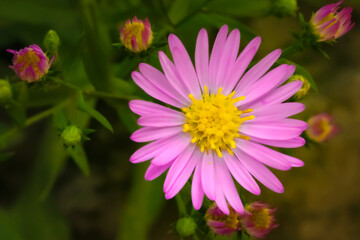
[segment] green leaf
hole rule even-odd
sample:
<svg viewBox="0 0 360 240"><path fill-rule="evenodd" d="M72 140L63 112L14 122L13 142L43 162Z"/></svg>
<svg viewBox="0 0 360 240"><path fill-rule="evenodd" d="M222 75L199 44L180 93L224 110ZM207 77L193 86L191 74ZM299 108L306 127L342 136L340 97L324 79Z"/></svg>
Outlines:
<svg viewBox="0 0 360 240"><path fill-rule="evenodd" d="M188 13L189 4L189 0L175 0L172 5L168 13L168 15L171 21L174 25L176 24L186 17Z"/></svg>
<svg viewBox="0 0 360 240"><path fill-rule="evenodd" d="M73 147L68 147L67 149L67 153L72 157L75 162L79 167L85 176L89 176L90 174L90 166L89 168L87 157L82 145L76 145Z"/></svg>
<svg viewBox="0 0 360 240"><path fill-rule="evenodd" d="M257 1L251 0L213 0L204 7L204 9L210 12L220 13L226 15L242 16L251 17L256 17L268 15L269 11L271 7L271 0L255 0Z"/></svg>
<svg viewBox="0 0 360 240"><path fill-rule="evenodd" d="M286 64L295 65L296 67L295 73L304 76L308 81L309 82L312 89L317 92L318 90L317 84L316 83L311 75L305 68L300 65L289 60L284 58L281 58L277 60L278 65L279 64Z"/></svg>
<svg viewBox="0 0 360 240"><path fill-rule="evenodd" d="M65 128L68 124L68 120L65 115L62 109L59 110L54 112L53 117L53 121L54 127L60 130L61 129Z"/></svg>
<svg viewBox="0 0 360 240"><path fill-rule="evenodd" d="M80 110L85 112L87 113L94 118L104 126L112 132L113 132L113 129L111 125L107 119L100 113L93 108L85 102L84 97L82 91L78 91L77 94L77 105Z"/></svg>

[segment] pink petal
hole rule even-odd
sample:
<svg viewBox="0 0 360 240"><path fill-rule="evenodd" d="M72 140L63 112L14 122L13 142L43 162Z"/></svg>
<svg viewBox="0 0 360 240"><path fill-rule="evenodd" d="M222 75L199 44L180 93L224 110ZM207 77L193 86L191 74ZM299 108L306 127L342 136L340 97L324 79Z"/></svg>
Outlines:
<svg viewBox="0 0 360 240"><path fill-rule="evenodd" d="M277 49L272 52L266 56L249 70L241 79L235 90L237 92L246 92L246 87L252 88L251 87L257 80L263 76L276 61L280 56L282 51L280 50L282 49Z"/></svg>
<svg viewBox="0 0 360 240"><path fill-rule="evenodd" d="M159 127L161 127L182 126L186 121L185 115L181 113L176 114L162 113L163 114L153 115L149 115L141 116L137 121L140 126Z"/></svg>
<svg viewBox="0 0 360 240"><path fill-rule="evenodd" d="M337 22L335 23L321 32L322 37L321 40L324 41L331 40L329 39L335 38L335 35L337 31L338 31L340 26L340 22Z"/></svg>
<svg viewBox="0 0 360 240"><path fill-rule="evenodd" d="M255 117L256 118L251 121L254 122L269 121L276 120L288 117L296 114L303 111L305 108L304 104L300 103L293 102L289 103L285 103L273 104L258 108L257 108L248 115L254 115Z"/></svg>
<svg viewBox="0 0 360 240"><path fill-rule="evenodd" d="M213 153L209 151L209 155L204 152L202 157L202 161L201 176L202 187L207 197L211 200L215 200L215 179L214 172L215 172L214 168L214 164Z"/></svg>
<svg viewBox="0 0 360 240"><path fill-rule="evenodd" d="M183 98L188 106L191 102L188 96L191 92L192 91L188 88L179 74L175 66L169 59L164 52L160 51L159 52L159 59L165 75L169 82L173 87Z"/></svg>
<svg viewBox="0 0 360 240"><path fill-rule="evenodd" d="M268 169L262 164L246 154L238 148L235 148L234 151L237 157L248 171L258 180L267 187L275 192L279 193L283 193L284 189L281 183L272 172Z"/></svg>
<svg viewBox="0 0 360 240"><path fill-rule="evenodd" d="M165 180L163 189L165 193L166 192L167 192L178 178L178 177L184 169L195 149L196 144L191 144L187 146L187 147L175 160L171 167L170 168Z"/></svg>
<svg viewBox="0 0 360 240"><path fill-rule="evenodd" d="M209 74L208 70L209 66L209 47L207 31L203 28L199 32L196 44L195 57L195 62L196 70L200 85L203 90L204 86L208 83Z"/></svg>
<svg viewBox="0 0 360 240"><path fill-rule="evenodd" d="M195 171L193 175L192 185L191 192L192 202L195 210L199 210L201 207L203 201L204 193L202 186L201 179L201 166L202 168L201 162L203 161L198 161Z"/></svg>
<svg viewBox="0 0 360 240"><path fill-rule="evenodd" d="M194 153L184 168L184 169L180 174L177 179L171 187L165 194L165 198L168 199L170 199L176 195L182 188L188 180L194 170L195 167L197 163L201 158L201 154L202 154L199 150L195 150Z"/></svg>
<svg viewBox="0 0 360 240"><path fill-rule="evenodd" d="M176 134L181 134L183 128L180 126L176 126L178 127L159 127L161 128L153 127L144 127L135 131L131 136L130 139L136 142L147 142L155 140L172 136Z"/></svg>
<svg viewBox="0 0 360 240"><path fill-rule="evenodd" d="M238 92L234 95L237 96L245 96L245 100L237 102L237 105L243 105L258 99L273 89L281 84L285 81L294 73L295 69L295 67L284 64L272 70L264 76L251 86L251 88L246 88L244 92Z"/></svg>
<svg viewBox="0 0 360 240"><path fill-rule="evenodd" d="M239 139L235 142L237 142L237 147L247 154L252 157L256 160L270 167L275 168L281 170L288 170L291 168L291 164L284 158L282 156L279 152L275 151L260 144L254 142L241 139Z"/></svg>
<svg viewBox="0 0 360 240"><path fill-rule="evenodd" d="M259 195L261 191L258 185L254 179L237 158L236 156L233 156L226 152L225 152L223 156L224 159L226 164L232 175L241 186L250 192L256 195Z"/></svg>
<svg viewBox="0 0 360 240"><path fill-rule="evenodd" d="M166 164L174 159L182 153L190 143L192 137L188 134L182 133L183 134L175 135L177 138L174 137L170 143L165 147L167 148L162 148L161 152L158 153L156 157L152 160L152 164L157 165L162 165Z"/></svg>
<svg viewBox="0 0 360 240"><path fill-rule="evenodd" d="M284 102L297 92L301 87L303 82L299 81L295 81L286 84L278 88L271 91L263 97L259 99L255 102L249 105L250 108L254 108L263 107L267 105L273 104L280 103Z"/></svg>
<svg viewBox="0 0 360 240"><path fill-rule="evenodd" d="M152 164L151 163L147 170L145 174L145 180L150 181L154 180L155 179L161 175L163 173L171 166L172 162L168 162L170 163L161 166L157 166Z"/></svg>
<svg viewBox="0 0 360 240"><path fill-rule="evenodd" d="M225 196L230 205L231 205L236 212L243 213L244 209L243 205L240 198L230 174L228 169L226 165L223 160L217 157L215 157L215 167L217 174L217 175L222 180L216 184L222 184L222 188Z"/></svg>
<svg viewBox="0 0 360 240"><path fill-rule="evenodd" d="M159 153L161 152L162 148L166 148L171 142L180 137L179 135L175 135L168 138L164 138L150 143L142 147L135 152L130 158L130 162L135 163L146 161L154 157Z"/></svg>
<svg viewBox="0 0 360 240"><path fill-rule="evenodd" d="M209 67L209 83L207 84L209 89L210 93L216 93L218 89L216 89L216 76L220 62L222 53L223 51L227 36L228 31L228 27L229 26L226 25L222 26L218 33L214 43L210 58Z"/></svg>
<svg viewBox="0 0 360 240"><path fill-rule="evenodd" d="M188 102L187 99L180 95L173 87L163 73L162 73L157 69L148 64L144 63L140 63L139 65L139 69L142 74L151 82L157 86L160 90L178 101L179 102L183 104L183 106L186 106Z"/></svg>
<svg viewBox="0 0 360 240"><path fill-rule="evenodd" d="M294 119L283 119L278 121L270 122L255 122L247 121L240 125L239 131L247 135L265 139L276 140L282 140L291 139L297 137L307 128L307 124L302 121Z"/></svg>
<svg viewBox="0 0 360 240"><path fill-rule="evenodd" d="M231 93L238 82L240 78L247 68L257 51L259 47L261 42L261 38L260 37L256 37L248 44L240 54L236 61L234 65L230 67L230 69L227 74L225 78L226 85L225 83L224 86L224 94L226 94L227 95Z"/></svg>
<svg viewBox="0 0 360 240"><path fill-rule="evenodd" d="M141 88L148 94L153 97L165 103L169 104L178 108L182 108L183 104L180 102L176 100L159 89L155 84L151 82L140 73L135 71L133 72L132 73L132 77L135 83Z"/></svg>
<svg viewBox="0 0 360 240"><path fill-rule="evenodd" d="M185 83L191 91L195 98L199 99L201 97L201 93L198 79L192 62L185 48L182 43L174 34L170 34L168 39L169 45L173 58L176 67L180 75L184 81Z"/></svg>
<svg viewBox="0 0 360 240"><path fill-rule="evenodd" d="M218 171L215 171L215 180L217 183L215 186L216 195L215 200L216 203L218 207L224 214L229 215L230 213L225 197L223 190L222 184L220 184L222 180L221 175L219 175Z"/></svg>
<svg viewBox="0 0 360 240"><path fill-rule="evenodd" d="M240 44L240 33L238 29L234 29L230 34L226 41L225 45L224 46L216 75L215 82L215 89L217 89L220 87L224 87L226 82L225 78L228 73L230 67L234 65L238 52Z"/></svg>
<svg viewBox="0 0 360 240"><path fill-rule="evenodd" d="M263 139L255 137L251 137L251 141L267 145L276 147L287 148L297 148L302 146L305 144L305 140L304 139L300 137L296 137L291 139L281 140Z"/></svg>

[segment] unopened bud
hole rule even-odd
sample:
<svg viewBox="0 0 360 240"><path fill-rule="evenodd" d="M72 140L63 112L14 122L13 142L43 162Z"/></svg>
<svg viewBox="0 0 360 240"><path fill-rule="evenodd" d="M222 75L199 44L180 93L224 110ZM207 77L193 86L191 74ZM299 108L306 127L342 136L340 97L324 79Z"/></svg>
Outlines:
<svg viewBox="0 0 360 240"><path fill-rule="evenodd" d="M52 54L56 54L61 43L60 44L60 39L57 33L53 30L49 30L45 36L44 41L44 45L48 52Z"/></svg>
<svg viewBox="0 0 360 240"><path fill-rule="evenodd" d="M294 16L298 8L297 5L297 1L295 0L272 0L272 4L271 13L274 15L279 17Z"/></svg>
<svg viewBox="0 0 360 240"><path fill-rule="evenodd" d="M310 88L310 84L308 80L303 76L301 75L295 74L289 78L288 82L297 81L301 81L303 83L300 89L295 93L293 97L297 100L299 100L305 97L308 92Z"/></svg>
<svg viewBox="0 0 360 240"><path fill-rule="evenodd" d="M69 146L73 146L81 142L82 138L82 130L77 127L73 125L69 125L71 126L67 126L63 131L61 135L62 140L64 141L65 145Z"/></svg>
<svg viewBox="0 0 360 240"><path fill-rule="evenodd" d="M12 89L10 83L6 80L0 79L0 103L5 103L12 98Z"/></svg>
<svg viewBox="0 0 360 240"><path fill-rule="evenodd" d="M190 217L184 217L180 219L179 219L176 224L176 229L178 233L181 237L188 237L194 234L197 227L197 226L194 220Z"/></svg>

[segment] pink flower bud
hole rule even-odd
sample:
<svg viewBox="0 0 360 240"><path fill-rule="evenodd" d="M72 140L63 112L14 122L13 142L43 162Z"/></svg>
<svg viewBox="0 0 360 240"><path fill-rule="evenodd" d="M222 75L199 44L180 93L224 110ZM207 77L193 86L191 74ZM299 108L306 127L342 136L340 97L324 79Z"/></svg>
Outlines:
<svg viewBox="0 0 360 240"><path fill-rule="evenodd" d="M277 209L270 209L270 206L267 204L257 201L258 202L253 202L249 205L245 207L245 211L241 216L241 223L244 230L250 235L257 238L264 238L270 231L279 226L275 222L274 214Z"/></svg>
<svg viewBox="0 0 360 240"><path fill-rule="evenodd" d="M323 41L334 40L340 37L353 28L355 23L351 23L351 16L352 8L350 7L343 8L340 12L339 7L342 1L341 2L326 5L318 10L311 18L310 21L314 29L315 34L319 35L319 41Z"/></svg>
<svg viewBox="0 0 360 240"><path fill-rule="evenodd" d="M22 80L29 82L34 82L39 80L46 74L47 74L50 67L55 57L54 55L50 61L46 55L38 45L34 44L18 51L14 50L7 49L7 51L14 54L13 61L13 65L8 66L15 71L18 77Z"/></svg>
<svg viewBox="0 0 360 240"><path fill-rule="evenodd" d="M312 117L308 120L308 128L306 132L309 138L317 142L322 142L330 138L335 135L338 131L338 126L334 124L333 117L327 113L322 113L316 115Z"/></svg>
<svg viewBox="0 0 360 240"><path fill-rule="evenodd" d="M230 214L228 215L224 214L217 206L215 203L207 210L205 217L208 226L213 230L215 234L221 235L225 235L229 236L234 232L241 230L239 218L240 215L230 206L229 205Z"/></svg>
<svg viewBox="0 0 360 240"><path fill-rule="evenodd" d="M125 47L133 52L137 53L148 49L151 44L153 39L153 35L151 30L151 26L147 18L143 22L142 20L138 20L136 16L131 20L127 20L124 26L120 27L120 39L122 43Z"/></svg>

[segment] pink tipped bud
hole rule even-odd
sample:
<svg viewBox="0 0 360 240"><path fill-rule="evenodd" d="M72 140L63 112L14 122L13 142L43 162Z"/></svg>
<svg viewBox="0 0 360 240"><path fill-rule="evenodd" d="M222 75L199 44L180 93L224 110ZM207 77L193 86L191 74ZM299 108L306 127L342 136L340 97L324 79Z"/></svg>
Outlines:
<svg viewBox="0 0 360 240"><path fill-rule="evenodd" d="M264 238L270 231L279 226L275 222L274 214L277 209L270 209L270 206L267 204L257 201L258 202L253 202L249 205L245 207L245 211L241 216L241 223L244 230L251 236L258 238Z"/></svg>
<svg viewBox="0 0 360 240"><path fill-rule="evenodd" d="M229 206L230 214L228 215L224 214L217 206L215 203L207 210L205 217L208 226L212 229L215 234L221 235L225 235L229 236L234 232L241 230L239 218L240 215L234 209Z"/></svg>
<svg viewBox="0 0 360 240"><path fill-rule="evenodd" d="M50 67L53 61L55 56L49 61L48 57L46 55L38 45L34 44L18 51L7 49L7 51L14 54L13 61L13 65L9 66L11 68L15 71L18 77L22 80L29 82L34 82L39 80L46 74L47 74Z"/></svg>
<svg viewBox="0 0 360 240"><path fill-rule="evenodd" d="M341 2L326 5L318 10L311 18L310 21L314 29L314 33L319 36L318 41L323 41L334 40L340 37L346 33L353 28L355 23L351 23L351 16L352 8L350 7L345 8L338 12Z"/></svg>
<svg viewBox="0 0 360 240"><path fill-rule="evenodd" d="M309 138L317 142L322 142L330 138L335 135L338 131L338 126L334 124L333 117L330 115L326 113L322 113L316 115L312 117L308 120L308 126L309 126L306 132Z"/></svg>
<svg viewBox="0 0 360 240"><path fill-rule="evenodd" d="M137 53L148 49L152 42L153 38L153 34L151 30L151 26L150 23L147 18L143 21L142 20L138 20L136 16L131 20L133 21L128 20L126 21L124 26L120 27L120 39L122 43L125 47L133 52Z"/></svg>

